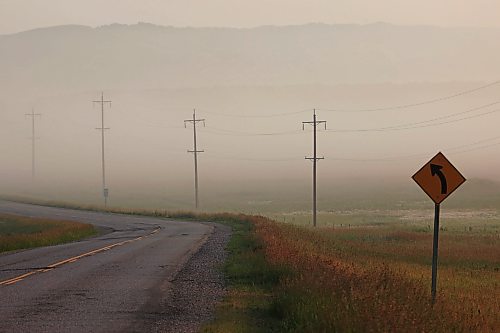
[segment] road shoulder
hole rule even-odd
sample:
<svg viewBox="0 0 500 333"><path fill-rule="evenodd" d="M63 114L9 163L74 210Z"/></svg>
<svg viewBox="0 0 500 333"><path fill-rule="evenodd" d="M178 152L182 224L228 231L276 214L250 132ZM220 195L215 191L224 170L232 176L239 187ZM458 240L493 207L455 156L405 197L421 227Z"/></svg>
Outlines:
<svg viewBox="0 0 500 333"><path fill-rule="evenodd" d="M154 304L148 304L148 309L144 309L141 314L150 318L139 318L132 330L154 332L174 332L179 333L198 332L203 324L213 319L215 314L216 306L223 298L227 292L222 268L227 257L226 246L231 237L231 227L214 223L203 223L213 226L213 231L204 244L192 255L175 276L167 284L168 290L160 295L153 295ZM144 326L146 322L150 326L146 331Z"/></svg>

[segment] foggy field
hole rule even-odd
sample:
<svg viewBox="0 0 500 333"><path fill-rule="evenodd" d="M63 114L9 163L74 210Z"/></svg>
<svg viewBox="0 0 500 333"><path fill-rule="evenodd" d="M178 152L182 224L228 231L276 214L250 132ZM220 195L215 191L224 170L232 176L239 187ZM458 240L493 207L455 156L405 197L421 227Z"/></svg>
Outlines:
<svg viewBox="0 0 500 333"><path fill-rule="evenodd" d="M60 244L79 240L83 238L92 236L98 233L91 225L75 222L61 221L52 220L48 219L32 218L4 214L0 216L0 253L8 251Z"/></svg>
<svg viewBox="0 0 500 333"><path fill-rule="evenodd" d="M13 0L0 5L0 75L0 198L36 204L155 217L161 226L144 247L123 246L131 258L163 258L163 247L173 246L155 238L177 230L169 219L223 223L233 227L224 273L229 290L213 321L205 326L205 332L499 332L500 299L500 74L500 31L494 1L453 3L374 1L344 4L325 1L221 2L217 6L199 1L181 5L180 1L111 5L111 0L100 2L98 12L90 2L64 2L36 11L41 2L21 6ZM90 225L0 215L0 252L72 241L96 234ZM172 286L158 292L140 287L125 265L141 270L136 262L126 262L116 256L103 271L111 269L125 281L115 295L142 293L146 305L171 296ZM433 255L434 208L441 211L437 301L431 302L431 263ZM445 202L435 205L410 177L418 170L424 170L429 184ZM174 309L162 303L158 308L140 306L146 313L111 309L144 320ZM106 298L87 298L88 309L107 315ZM441 162L419 169L440 151L460 172ZM175 266L151 264L160 285L165 271ZM8 34L37 22L51 22L52 26ZM117 18L117 23L101 23L100 12ZM95 324L91 314L82 312L81 320ZM154 10L155 24L141 22ZM56 297L58 309L65 310L63 297ZM96 20L84 22L84 13L92 13ZM225 259L222 246L212 255ZM108 215L122 224L124 215ZM247 27L263 20L270 21L259 27ZM97 273L88 284L99 283ZM329 23L318 23L327 16Z"/></svg>
<svg viewBox="0 0 500 333"><path fill-rule="evenodd" d="M231 256L226 265L226 275L230 282L230 292L225 301L221 303L216 320L205 327L205 332L255 331L256 324L264 332L273 327L284 332L353 331L386 331L394 329L406 331L459 332L494 332L499 323L497 313L500 297L498 285L500 264L500 221L497 208L474 207L476 201L459 196L450 198L449 209L444 204L440 237L438 299L433 308L430 299L430 266L432 255L432 206L426 198L417 201L407 200L405 205L412 209L390 208L386 205L371 209L353 208L356 202L342 203L344 209L319 213L319 228L310 228L310 217L306 211L275 214L276 222L260 217L242 215L138 210L131 208L109 208L115 212L227 223L233 227L235 235L229 248ZM464 209L454 207L453 201L468 202Z"/></svg>
<svg viewBox="0 0 500 333"><path fill-rule="evenodd" d="M318 212L318 226L323 227L328 227L334 229L344 229L366 227L386 227L401 228L413 231L432 233L434 214L434 209L424 210L386 211L382 210L368 211L359 210L349 211ZM496 210L449 210L441 215L440 225L443 230L452 232L500 234L500 216ZM303 226L307 226L311 224L311 217L309 212L297 212L288 214L268 214L269 217L279 222L284 222Z"/></svg>

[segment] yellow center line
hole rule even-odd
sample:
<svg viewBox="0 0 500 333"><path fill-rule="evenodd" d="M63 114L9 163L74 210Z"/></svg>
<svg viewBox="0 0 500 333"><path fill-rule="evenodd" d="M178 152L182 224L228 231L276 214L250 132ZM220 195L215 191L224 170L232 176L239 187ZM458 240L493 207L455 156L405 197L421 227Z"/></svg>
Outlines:
<svg viewBox="0 0 500 333"><path fill-rule="evenodd" d="M0 281L0 286L5 286L13 284L23 280L28 277L36 274L50 271L56 268L65 264L77 262L80 259L102 252L110 250L115 247L120 246L143 239L147 237L157 233L162 228L158 228L148 234L129 240L113 244L78 255L58 262L47 266L46 268L36 270L23 274L19 276L2 281Z"/></svg>

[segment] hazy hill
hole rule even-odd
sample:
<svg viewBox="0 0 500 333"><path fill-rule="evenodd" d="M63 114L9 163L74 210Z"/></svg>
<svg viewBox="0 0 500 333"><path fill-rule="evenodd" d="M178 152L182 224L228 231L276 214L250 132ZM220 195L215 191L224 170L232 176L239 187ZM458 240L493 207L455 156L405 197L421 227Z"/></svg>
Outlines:
<svg viewBox="0 0 500 333"><path fill-rule="evenodd" d="M444 28L420 26L397 26L381 23L366 25L336 25L314 24L279 27L268 26L250 29L214 28L181 28L157 26L144 23L130 26L117 24L96 28L81 26L59 26L0 36L0 88L13 91L29 89L93 89L97 86L105 88L158 88L186 86L239 85L267 85L361 83L433 81L486 81L498 78L500 63L500 29L472 28Z"/></svg>
<svg viewBox="0 0 500 333"><path fill-rule="evenodd" d="M130 26L114 25L102 27L66 26L39 29L0 37L0 142L2 191L12 193L24 187L31 191L31 119L23 115L33 109L43 116L36 118L37 166L40 192L57 199L75 197L98 203L101 197L101 136L95 129L101 122L100 108L92 105L102 89L114 106L105 110L105 126L111 128L106 137L108 184L115 202L163 206L167 197L172 207L188 208L192 205L193 159L186 151L192 147L192 131L183 125L195 106L208 125L199 129L199 148L205 150L200 159L201 194L203 205L222 210L242 205L253 211L258 205L309 209L311 164L303 159L311 153L311 129L301 130L302 121L311 120L310 108L320 108L319 115L333 132L319 133L319 154L325 157L318 168L320 208L326 210L333 207L391 205L406 198L428 203L427 199L409 177L437 151L443 151L468 179L483 178L499 180L500 160L494 150L482 146L498 144L498 114L492 107L466 111L498 101L500 85L415 108L363 113L335 113L327 109L361 109L408 104L443 97L476 88L500 79L500 29L406 27L383 24L359 25L311 25L246 29L212 28L178 28L139 24ZM451 200L489 206L498 202L498 189L471 182ZM466 119L447 124L393 131L363 131L369 129L428 123L429 119L451 120L450 113ZM283 117L256 117L287 112ZM412 192L398 190L406 185Z"/></svg>

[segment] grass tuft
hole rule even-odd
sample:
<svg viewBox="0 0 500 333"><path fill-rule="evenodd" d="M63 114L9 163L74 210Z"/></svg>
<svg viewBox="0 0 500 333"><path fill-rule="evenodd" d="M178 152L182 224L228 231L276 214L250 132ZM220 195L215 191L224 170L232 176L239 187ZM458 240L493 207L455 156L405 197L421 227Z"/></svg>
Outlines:
<svg viewBox="0 0 500 333"><path fill-rule="evenodd" d="M6 215L2 214L0 217L0 253L9 251L60 244L75 241L98 234L92 225L75 222L51 220L47 219L31 218L12 215Z"/></svg>

